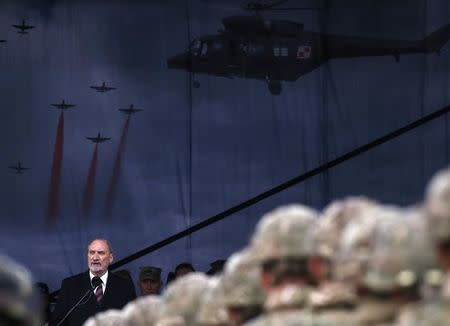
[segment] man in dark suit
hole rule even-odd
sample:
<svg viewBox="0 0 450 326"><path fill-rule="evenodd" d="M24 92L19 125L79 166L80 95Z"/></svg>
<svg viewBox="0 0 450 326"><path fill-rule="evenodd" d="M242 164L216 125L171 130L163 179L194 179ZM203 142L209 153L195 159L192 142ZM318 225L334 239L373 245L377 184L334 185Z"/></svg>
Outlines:
<svg viewBox="0 0 450 326"><path fill-rule="evenodd" d="M107 240L100 239L96 239L89 244L87 257L89 270L83 273L64 279L61 288L57 305L55 311L53 321L50 325L80 326L90 317L101 311L112 309L120 309L130 301L136 298L135 288L132 281L123 278L112 273L108 272L108 266L113 262L113 256L111 247Z"/></svg>

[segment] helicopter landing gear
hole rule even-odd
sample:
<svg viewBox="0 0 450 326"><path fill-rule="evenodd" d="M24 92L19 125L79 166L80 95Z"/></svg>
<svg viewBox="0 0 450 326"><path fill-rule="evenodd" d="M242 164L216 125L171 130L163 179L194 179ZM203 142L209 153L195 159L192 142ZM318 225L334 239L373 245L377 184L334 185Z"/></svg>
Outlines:
<svg viewBox="0 0 450 326"><path fill-rule="evenodd" d="M273 80L267 79L267 83L268 87L269 90L272 95L280 95L282 91L282 86L280 81L278 80Z"/></svg>

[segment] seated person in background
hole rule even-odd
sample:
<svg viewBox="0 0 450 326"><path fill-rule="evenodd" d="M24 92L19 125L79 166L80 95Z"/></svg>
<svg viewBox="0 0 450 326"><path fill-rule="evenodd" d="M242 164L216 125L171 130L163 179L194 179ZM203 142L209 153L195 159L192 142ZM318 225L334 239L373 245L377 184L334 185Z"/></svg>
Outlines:
<svg viewBox="0 0 450 326"><path fill-rule="evenodd" d="M134 283L133 281L130 273L129 270L125 269L120 269L122 270L115 271L114 274L118 276L128 280Z"/></svg>
<svg viewBox="0 0 450 326"><path fill-rule="evenodd" d="M175 273L173 272L169 272L167 276L166 283L166 288L175 278Z"/></svg>
<svg viewBox="0 0 450 326"><path fill-rule="evenodd" d="M211 268L205 273L210 276L218 274L220 274L222 271L226 262L226 260L220 259L221 260L217 260L209 264Z"/></svg>
<svg viewBox="0 0 450 326"><path fill-rule="evenodd" d="M185 262L183 262L176 266L175 271L175 279L177 279L180 277L195 271L194 266L193 268L192 264Z"/></svg>
<svg viewBox="0 0 450 326"><path fill-rule="evenodd" d="M140 267L139 279L138 286L141 292L141 296L152 295L156 295L160 294L161 289L162 285L161 278L161 268L149 266Z"/></svg>

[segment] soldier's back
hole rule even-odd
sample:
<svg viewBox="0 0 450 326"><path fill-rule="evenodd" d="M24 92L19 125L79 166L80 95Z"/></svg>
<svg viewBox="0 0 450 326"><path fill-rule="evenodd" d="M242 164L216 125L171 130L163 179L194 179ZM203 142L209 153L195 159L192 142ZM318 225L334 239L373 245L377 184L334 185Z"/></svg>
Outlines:
<svg viewBox="0 0 450 326"><path fill-rule="evenodd" d="M402 308L397 317L396 321L395 326L420 326L423 319L424 308L422 304L419 302L414 302L416 303L412 303L408 304Z"/></svg>
<svg viewBox="0 0 450 326"><path fill-rule="evenodd" d="M336 326L357 326L355 318L355 313L353 309L337 308L315 312L314 317L314 326L327 326L331 325Z"/></svg>
<svg viewBox="0 0 450 326"><path fill-rule="evenodd" d="M314 321L312 313L309 309L304 309L300 310L286 310L274 311L263 315L246 323L245 326L315 326Z"/></svg>
<svg viewBox="0 0 450 326"><path fill-rule="evenodd" d="M417 323L418 326L450 326L450 307L449 303L443 302L437 302L435 303L424 306L422 312L420 316L420 322Z"/></svg>
<svg viewBox="0 0 450 326"><path fill-rule="evenodd" d="M355 312L355 325L360 326L390 326L395 325L395 321L397 316L398 311L402 308L398 306L399 305L392 302L387 301L369 300L363 300L359 305Z"/></svg>

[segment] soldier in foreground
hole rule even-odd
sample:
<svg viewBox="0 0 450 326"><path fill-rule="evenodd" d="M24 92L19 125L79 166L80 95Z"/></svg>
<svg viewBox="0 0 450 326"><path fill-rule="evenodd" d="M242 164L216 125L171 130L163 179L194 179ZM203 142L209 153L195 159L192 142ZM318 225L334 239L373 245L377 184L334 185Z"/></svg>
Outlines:
<svg viewBox="0 0 450 326"><path fill-rule="evenodd" d="M195 321L196 312L199 307L200 300L203 293L208 285L208 277L201 273L193 272L178 279L171 283L163 295L163 303L158 321L154 324L157 326L163 326L194 325Z"/></svg>
<svg viewBox="0 0 450 326"><path fill-rule="evenodd" d="M146 295L148 296L141 297L129 303L124 307L122 311L124 323L123 321L123 326L135 326L146 325L151 326L155 324L159 316L162 305L162 298L158 295Z"/></svg>
<svg viewBox="0 0 450 326"><path fill-rule="evenodd" d="M257 265L253 254L249 247L232 255L226 264L221 283L223 291L224 303L227 309L230 324L234 326L239 326L251 319L256 317L262 313L265 297L265 293L261 285L261 267Z"/></svg>
<svg viewBox="0 0 450 326"><path fill-rule="evenodd" d="M18 264L14 261L6 256L0 255L0 325L5 326L35 326L42 325L40 313L39 297L34 289L31 275L26 268Z"/></svg>
<svg viewBox="0 0 450 326"><path fill-rule="evenodd" d="M313 238L313 254L312 267L315 280L318 284L318 288L311 293L310 304L312 310L314 314L315 325L325 326L328 325L352 325L354 318L354 311L357 304L358 297L355 289L355 285L339 281L333 278L336 262L333 258L337 252L343 231L349 222L360 219L370 210L376 207L375 202L363 197L351 197L343 200L335 201L325 208L323 213L315 226ZM351 256L347 257L347 264Z"/></svg>
<svg viewBox="0 0 450 326"><path fill-rule="evenodd" d="M314 279L317 284L325 284L332 279L332 268L333 258L339 246L341 236L347 224L353 220L359 219L363 215L369 210L376 207L376 203L368 198L362 197L350 197L340 200L336 200L327 206L315 224L313 232L313 255L311 263L312 271Z"/></svg>
<svg viewBox="0 0 450 326"><path fill-rule="evenodd" d="M439 265L444 275L443 277L440 297L436 304L429 308L425 314L423 325L441 326L448 325L450 318L450 169L448 168L435 174L427 186L425 195L424 208L426 212L429 224L429 228L434 246Z"/></svg>
<svg viewBox="0 0 450 326"><path fill-rule="evenodd" d="M207 286L205 290L201 296L195 320L195 325L200 326L228 326L229 322L227 312L224 304L224 300L222 288L220 283L221 279L218 277L213 277L208 280Z"/></svg>
<svg viewBox="0 0 450 326"><path fill-rule="evenodd" d="M420 216L411 216L412 212L407 210L394 207L383 207L377 210L378 219L373 237L373 246L366 270L359 288L361 298L355 314L356 325L366 326L373 325L393 325L397 323L409 325L419 319L421 309L419 291L421 281L426 270L432 266L432 256L427 254L428 244L424 236L424 228L420 226Z"/></svg>
<svg viewBox="0 0 450 326"><path fill-rule="evenodd" d="M250 321L244 325L312 325L311 315L307 308L310 291L310 276L308 270L309 259L312 253L311 240L312 229L317 213L310 208L300 205L290 205L275 209L262 217L251 240L251 249L262 269L262 285L267 294L264 306L264 314L257 318Z"/></svg>

